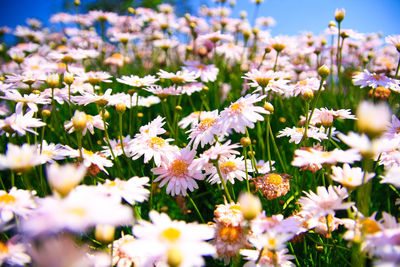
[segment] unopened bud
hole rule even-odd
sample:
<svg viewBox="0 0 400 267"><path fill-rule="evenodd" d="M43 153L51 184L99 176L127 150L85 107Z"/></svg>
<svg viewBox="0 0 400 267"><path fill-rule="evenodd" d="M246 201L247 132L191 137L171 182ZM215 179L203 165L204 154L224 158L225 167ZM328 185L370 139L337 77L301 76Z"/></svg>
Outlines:
<svg viewBox="0 0 400 267"><path fill-rule="evenodd" d="M58 87L59 83L59 75L57 73L53 73L53 74L48 75L46 80L47 84L50 88L54 88Z"/></svg>
<svg viewBox="0 0 400 267"><path fill-rule="evenodd" d="M82 112L77 110L77 112L76 110L72 119L72 123L75 130L77 130L81 131L84 129L85 129L87 122L87 116L85 112Z"/></svg>
<svg viewBox="0 0 400 267"><path fill-rule="evenodd" d="M64 81L67 85L71 85L74 81L74 78L73 74L69 73L70 72L65 72L64 75Z"/></svg>
<svg viewBox="0 0 400 267"><path fill-rule="evenodd" d="M307 101L311 100L314 96L314 94L312 90L307 90L300 96L305 100Z"/></svg>
<svg viewBox="0 0 400 267"><path fill-rule="evenodd" d="M81 4L80 0L74 0L74 4L75 6L79 6Z"/></svg>
<svg viewBox="0 0 400 267"><path fill-rule="evenodd" d="M272 44L272 48L278 52L279 53L283 50L285 49L285 45L280 43L274 43L276 44Z"/></svg>
<svg viewBox="0 0 400 267"><path fill-rule="evenodd" d="M121 114L123 114L126 110L126 105L122 103L118 103L115 107L117 112Z"/></svg>
<svg viewBox="0 0 400 267"><path fill-rule="evenodd" d="M344 19L345 15L345 10L343 7L342 9L338 10L340 9L336 9L335 12L335 20L339 23Z"/></svg>
<svg viewBox="0 0 400 267"><path fill-rule="evenodd" d="M183 259L183 255L181 251L178 247L174 247L170 249L169 249L167 253L167 262L169 267L177 267L181 264Z"/></svg>
<svg viewBox="0 0 400 267"><path fill-rule="evenodd" d="M138 114L137 112L137 117L140 118L142 118L144 116L143 113L139 112Z"/></svg>
<svg viewBox="0 0 400 267"><path fill-rule="evenodd" d="M328 66L324 65L318 68L318 73L322 79L324 79L329 76L330 72L330 70Z"/></svg>
<svg viewBox="0 0 400 267"><path fill-rule="evenodd" d="M242 213L244 217L247 221L250 221L257 217L260 213L262 209L262 206L260 201L259 198L249 193L243 193L239 196L238 201L240 205Z"/></svg>
<svg viewBox="0 0 400 267"><path fill-rule="evenodd" d="M114 226L110 225L97 225L95 229L95 236L96 240L102 243L109 243L113 241L114 240L115 228Z"/></svg>
<svg viewBox="0 0 400 267"><path fill-rule="evenodd" d="M242 137L240 140L240 142L243 147L249 147L247 146L251 145L251 141L250 138L246 137Z"/></svg>
<svg viewBox="0 0 400 267"><path fill-rule="evenodd" d="M131 7L127 7L129 8L127 10L129 14L134 14L135 13L135 9Z"/></svg>
<svg viewBox="0 0 400 267"><path fill-rule="evenodd" d="M46 117L50 117L51 113L51 111L47 109L43 109L41 112L42 116L48 118Z"/></svg>
<svg viewBox="0 0 400 267"><path fill-rule="evenodd" d="M175 110L178 112L182 111L182 107L180 105L176 105L178 106L175 106Z"/></svg>
<svg viewBox="0 0 400 267"><path fill-rule="evenodd" d="M110 114L107 110L103 110L101 113L102 118L105 120L107 120L109 118Z"/></svg>
<svg viewBox="0 0 400 267"><path fill-rule="evenodd" d="M274 111L274 106L269 102L265 102L263 108L264 106L264 109L268 111L272 114Z"/></svg>

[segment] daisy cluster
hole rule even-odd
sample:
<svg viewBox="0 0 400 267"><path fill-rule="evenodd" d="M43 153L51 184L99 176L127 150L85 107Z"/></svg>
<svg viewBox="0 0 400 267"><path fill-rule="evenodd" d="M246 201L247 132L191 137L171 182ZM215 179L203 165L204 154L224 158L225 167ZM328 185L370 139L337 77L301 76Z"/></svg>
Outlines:
<svg viewBox="0 0 400 267"><path fill-rule="evenodd" d="M400 35L383 37L375 32L366 34L343 28L346 10L335 10L334 19L322 34L303 33L295 36L271 35L270 28L276 23L272 17L237 18L229 17L235 2L228 7L224 0L216 1L216 7L201 6L196 15L176 16L173 5L161 4L154 8L130 7L125 14L97 10L86 13L57 13L49 21L58 27L46 28L37 19L29 19L26 26L0 27L0 39L5 34L13 34L18 40L14 45L0 44L0 138L3 145L0 150L0 265L13 266L223 266L326 266L353 265L399 266L400 262L399 224L400 168L399 71ZM256 10L264 1L253 0Z"/></svg>

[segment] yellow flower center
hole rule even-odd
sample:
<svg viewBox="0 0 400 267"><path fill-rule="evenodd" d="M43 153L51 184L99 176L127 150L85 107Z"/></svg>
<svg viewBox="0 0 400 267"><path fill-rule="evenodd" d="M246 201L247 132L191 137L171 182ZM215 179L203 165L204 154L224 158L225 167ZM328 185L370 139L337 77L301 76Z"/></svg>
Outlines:
<svg viewBox="0 0 400 267"><path fill-rule="evenodd" d="M272 78L262 77L258 77L256 78L255 79L255 80L260 86L266 88L269 83L271 79Z"/></svg>
<svg viewBox="0 0 400 267"><path fill-rule="evenodd" d="M153 137L149 140L149 144L151 148L155 148L155 146L160 147L161 147L165 144L165 140L159 137Z"/></svg>
<svg viewBox="0 0 400 267"><path fill-rule="evenodd" d="M362 232L366 233L367 234L372 234L376 233L380 231L380 228L377 222L371 219L367 218L366 218L361 221L362 228Z"/></svg>
<svg viewBox="0 0 400 267"><path fill-rule="evenodd" d="M282 185L283 180L281 176L277 174L271 174L265 179L266 183L275 185L276 186L280 185L281 183Z"/></svg>
<svg viewBox="0 0 400 267"><path fill-rule="evenodd" d="M170 79L173 83L178 84L185 82L185 79L181 77L175 76L173 77L170 78Z"/></svg>
<svg viewBox="0 0 400 267"><path fill-rule="evenodd" d="M372 74L373 79L377 81L383 80L383 76L378 74L374 74L373 76Z"/></svg>
<svg viewBox="0 0 400 267"><path fill-rule="evenodd" d="M230 109L234 112L237 113L242 113L243 109L243 107L244 107L242 103L236 103L232 104Z"/></svg>
<svg viewBox="0 0 400 267"><path fill-rule="evenodd" d="M7 204L12 203L16 201L16 198L14 196L10 195L7 193L5 194L0 196L0 203L3 203Z"/></svg>
<svg viewBox="0 0 400 267"><path fill-rule="evenodd" d="M304 128L296 128L296 132L299 133L304 133Z"/></svg>
<svg viewBox="0 0 400 267"><path fill-rule="evenodd" d="M74 215L78 217L84 217L85 213L86 215L86 210L84 208L78 207L72 207L68 209L67 212L68 213L72 215Z"/></svg>
<svg viewBox="0 0 400 267"><path fill-rule="evenodd" d="M230 172L236 171L237 167L235 162L232 161L228 161L223 163L220 165L221 172L225 174L229 173Z"/></svg>
<svg viewBox="0 0 400 267"><path fill-rule="evenodd" d="M236 210L240 211L241 209L242 208L238 205L234 205L228 208L231 210Z"/></svg>
<svg viewBox="0 0 400 267"><path fill-rule="evenodd" d="M173 161L170 168L170 172L171 172L173 176L180 177L184 177L186 173L188 168L188 164L182 160L178 159Z"/></svg>
<svg viewBox="0 0 400 267"><path fill-rule="evenodd" d="M163 231L162 232L161 234L162 238L163 238L170 242L174 242L178 240L181 234L180 230L171 227Z"/></svg>
<svg viewBox="0 0 400 267"><path fill-rule="evenodd" d="M0 254L8 254L8 248L4 243L0 242Z"/></svg>
<svg viewBox="0 0 400 267"><path fill-rule="evenodd" d="M205 131L206 130L214 125L216 121L216 119L208 118L206 118L202 120L201 121L198 127L201 131Z"/></svg>
<svg viewBox="0 0 400 267"><path fill-rule="evenodd" d="M206 69L206 66L202 64L198 64L196 67L197 69L204 70Z"/></svg>
<svg viewBox="0 0 400 267"><path fill-rule="evenodd" d="M269 247L274 248L277 246L277 243L275 238L269 238L267 242Z"/></svg>
<svg viewBox="0 0 400 267"><path fill-rule="evenodd" d="M83 153L89 156L95 155L93 154L95 153L89 150L87 150L83 148Z"/></svg>
<svg viewBox="0 0 400 267"><path fill-rule="evenodd" d="M239 227L225 226L224 226L220 228L218 232L218 236L223 240L229 242L233 242L237 241L240 237L240 231Z"/></svg>

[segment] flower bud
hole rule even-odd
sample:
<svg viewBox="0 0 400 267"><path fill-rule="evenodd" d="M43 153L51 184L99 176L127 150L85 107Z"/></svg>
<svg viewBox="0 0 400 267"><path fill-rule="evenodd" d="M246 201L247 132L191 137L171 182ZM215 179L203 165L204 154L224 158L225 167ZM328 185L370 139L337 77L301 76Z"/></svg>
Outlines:
<svg viewBox="0 0 400 267"><path fill-rule="evenodd" d="M314 94L312 90L307 90L300 96L306 101L307 101L311 100L314 96Z"/></svg>
<svg viewBox="0 0 400 267"><path fill-rule="evenodd" d="M246 137L242 137L240 140L241 145L244 147L248 147L251 143L251 142L250 138Z"/></svg>
<svg viewBox="0 0 400 267"><path fill-rule="evenodd" d="M169 267L177 267L181 264L183 259L183 255L181 251L177 246L170 248L167 253L167 262Z"/></svg>
<svg viewBox="0 0 400 267"><path fill-rule="evenodd" d="M238 202L240 205L243 216L247 221L250 221L257 217L260 213L262 209L262 206L260 201L259 198L249 193L243 193L238 197Z"/></svg>
<svg viewBox="0 0 400 267"><path fill-rule="evenodd" d="M73 74L69 73L70 72L65 72L64 75L64 81L67 85L71 85L74 81L74 78Z"/></svg>
<svg viewBox="0 0 400 267"><path fill-rule="evenodd" d="M338 10L340 9L336 9L335 12L335 20L339 23L344 19L345 15L345 10L343 7L342 9Z"/></svg>
<svg viewBox="0 0 400 267"><path fill-rule="evenodd" d="M272 43L272 47L276 52L280 53L281 51L285 49L285 45L281 43L274 43L273 45Z"/></svg>
<svg viewBox="0 0 400 267"><path fill-rule="evenodd" d="M182 111L182 107L180 105L176 105L178 106L175 106L175 110L178 112Z"/></svg>
<svg viewBox="0 0 400 267"><path fill-rule="evenodd" d="M375 105L375 104L365 101L358 106L357 110L356 115L358 119L357 124L359 131L365 133L372 139L377 137L384 133L388 128L390 124L390 110L387 104L383 103Z"/></svg>
<svg viewBox="0 0 400 267"><path fill-rule="evenodd" d="M51 113L51 111L47 109L43 109L41 112L42 116L45 117L50 117Z"/></svg>
<svg viewBox="0 0 400 267"><path fill-rule="evenodd" d="M129 14L134 14L135 13L135 9L131 7L127 7L129 8L127 10Z"/></svg>
<svg viewBox="0 0 400 267"><path fill-rule="evenodd" d="M264 106L264 109L268 111L272 114L274 111L274 106L269 102L265 102L263 108Z"/></svg>
<svg viewBox="0 0 400 267"><path fill-rule="evenodd" d="M110 225L97 225L95 229L95 237L97 241L104 243L109 243L113 241L114 240L115 228L114 226Z"/></svg>
<svg viewBox="0 0 400 267"><path fill-rule="evenodd" d="M77 110L77 112L76 110L72 119L72 123L75 130L77 130L81 131L84 129L85 129L87 122L87 116L85 112L82 112Z"/></svg>
<svg viewBox="0 0 400 267"><path fill-rule="evenodd" d="M48 75L46 81L49 87L51 88L55 88L59 86L59 75L57 73L53 73L53 74Z"/></svg>
<svg viewBox="0 0 400 267"><path fill-rule="evenodd" d="M327 67L329 66L323 65L322 66L318 68L318 73L322 79L324 79L328 77L330 73L330 69Z"/></svg>
<svg viewBox="0 0 400 267"><path fill-rule="evenodd" d="M107 110L103 110L101 113L102 118L105 120L107 120L109 118L110 114Z"/></svg>
<svg viewBox="0 0 400 267"><path fill-rule="evenodd" d="M121 114L123 114L126 110L126 105L122 103L118 103L115 107L117 112Z"/></svg>

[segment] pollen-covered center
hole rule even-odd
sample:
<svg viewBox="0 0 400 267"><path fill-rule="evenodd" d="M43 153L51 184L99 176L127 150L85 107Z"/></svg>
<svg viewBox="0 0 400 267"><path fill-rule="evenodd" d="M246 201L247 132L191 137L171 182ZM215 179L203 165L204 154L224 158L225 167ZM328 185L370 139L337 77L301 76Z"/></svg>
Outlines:
<svg viewBox="0 0 400 267"><path fill-rule="evenodd" d="M276 186L280 185L281 183L282 185L283 180L281 176L277 174L271 174L267 176L265 180L266 183L275 185Z"/></svg>
<svg viewBox="0 0 400 267"><path fill-rule="evenodd" d="M4 243L0 242L0 254L6 254L7 256L8 252L8 248Z"/></svg>
<svg viewBox="0 0 400 267"><path fill-rule="evenodd" d="M297 133L304 133L304 128L297 128L295 129Z"/></svg>
<svg viewBox="0 0 400 267"><path fill-rule="evenodd" d="M244 107L243 103L239 102L240 103L235 103L231 105L230 109L235 113L242 113Z"/></svg>
<svg viewBox="0 0 400 267"><path fill-rule="evenodd" d="M256 78L255 79L255 80L260 86L265 88L269 83L271 79L272 78L262 77L258 77Z"/></svg>
<svg viewBox="0 0 400 267"><path fill-rule="evenodd" d="M371 219L367 218L366 218L361 221L362 228L362 232L366 233L367 234L372 234L376 233L380 231L380 228L377 222Z"/></svg>
<svg viewBox="0 0 400 267"><path fill-rule="evenodd" d="M169 79L173 82L173 83L178 84L185 82L185 79L181 77L177 76L174 76Z"/></svg>
<svg viewBox="0 0 400 267"><path fill-rule="evenodd" d="M161 237L163 238L170 242L174 242L178 240L181 234L180 230L176 229L177 228L170 227L163 231L162 230Z"/></svg>
<svg viewBox="0 0 400 267"><path fill-rule="evenodd" d="M155 148L157 145L157 147L161 147L165 144L165 140L159 137L153 137L149 140L149 144L151 148Z"/></svg>
<svg viewBox="0 0 400 267"><path fill-rule="evenodd" d="M210 118L206 118L202 120L201 121L198 127L200 130L204 131L210 128L215 124L216 120L217 119Z"/></svg>
<svg viewBox="0 0 400 267"><path fill-rule="evenodd" d="M200 70L205 70L206 68L206 66L202 64L199 64L195 67Z"/></svg>
<svg viewBox="0 0 400 267"><path fill-rule="evenodd" d="M16 198L13 196L6 193L6 194L1 195L0 198L0 203L4 203L7 204L12 203L16 201Z"/></svg>
<svg viewBox="0 0 400 267"><path fill-rule="evenodd" d="M231 161L226 161L228 162L225 162L220 165L220 169L223 174L226 174L237 170L237 166L235 162Z"/></svg>
<svg viewBox="0 0 400 267"><path fill-rule="evenodd" d="M178 177L184 177L187 172L188 168L188 164L184 161L180 159L178 159L173 161L170 167L170 171L173 176Z"/></svg>
<svg viewBox="0 0 400 267"><path fill-rule="evenodd" d="M218 236L223 240L227 242L236 242L241 236L241 231L240 227L226 226L224 226L220 228L218 232Z"/></svg>

